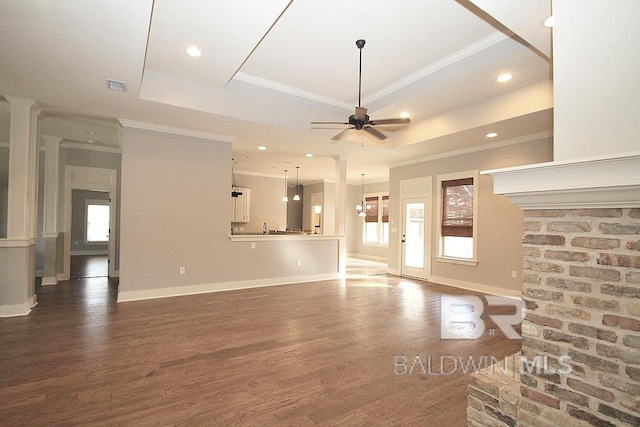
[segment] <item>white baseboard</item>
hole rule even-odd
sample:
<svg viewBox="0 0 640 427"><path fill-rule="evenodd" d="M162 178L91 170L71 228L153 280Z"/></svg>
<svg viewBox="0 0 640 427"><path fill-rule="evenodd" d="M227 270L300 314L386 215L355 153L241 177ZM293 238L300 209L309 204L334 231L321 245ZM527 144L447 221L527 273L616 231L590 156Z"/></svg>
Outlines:
<svg viewBox="0 0 640 427"><path fill-rule="evenodd" d="M46 276L45 278L43 275L42 280L42 285L44 286L55 285L59 282L58 281L57 277Z"/></svg>
<svg viewBox="0 0 640 427"><path fill-rule="evenodd" d="M396 269L387 268L387 273L392 275L401 276L401 274L400 270Z"/></svg>
<svg viewBox="0 0 640 427"><path fill-rule="evenodd" d="M480 292L488 294L519 299L521 298L521 290L513 290L494 286L486 285L438 276L432 276L427 279L427 281L457 288Z"/></svg>
<svg viewBox="0 0 640 427"><path fill-rule="evenodd" d="M0 318L11 317L24 316L29 314L34 306L37 305L37 296L33 295L22 304L8 305L0 305Z"/></svg>
<svg viewBox="0 0 640 427"><path fill-rule="evenodd" d="M136 291L128 291L118 292L117 302L122 302L162 298L217 292L282 285L309 282L328 280L335 280L341 278L340 273L327 273L329 274L301 276L266 279L260 279L244 281L215 283L151 289ZM122 281L119 285L121 289L123 285Z"/></svg>
<svg viewBox="0 0 640 427"><path fill-rule="evenodd" d="M355 253L350 253L346 256L350 258L355 258L368 260L387 263L388 262L388 258L386 257L382 257L370 255Z"/></svg>
<svg viewBox="0 0 640 427"><path fill-rule="evenodd" d="M84 255L87 256L104 255L104 256L108 255L108 251L102 250L91 250L87 251L71 251L70 254L72 256L80 256Z"/></svg>

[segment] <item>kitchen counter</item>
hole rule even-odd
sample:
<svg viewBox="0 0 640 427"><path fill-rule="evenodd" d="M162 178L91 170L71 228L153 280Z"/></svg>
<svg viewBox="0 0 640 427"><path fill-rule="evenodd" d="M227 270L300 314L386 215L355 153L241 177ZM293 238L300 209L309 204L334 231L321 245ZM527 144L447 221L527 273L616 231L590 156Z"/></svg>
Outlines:
<svg viewBox="0 0 640 427"><path fill-rule="evenodd" d="M233 241L247 242L248 241L272 241L295 240L339 240L347 237L343 235L327 235L311 234L291 233L287 234L283 233L281 234L237 234L229 235L229 238Z"/></svg>

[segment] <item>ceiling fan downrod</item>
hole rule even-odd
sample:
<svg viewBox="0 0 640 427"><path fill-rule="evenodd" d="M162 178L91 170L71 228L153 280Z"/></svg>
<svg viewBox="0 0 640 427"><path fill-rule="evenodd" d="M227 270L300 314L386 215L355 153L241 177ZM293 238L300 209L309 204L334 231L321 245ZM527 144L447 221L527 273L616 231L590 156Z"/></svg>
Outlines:
<svg viewBox="0 0 640 427"><path fill-rule="evenodd" d="M359 86L358 103L358 107L362 106L361 105L361 86L362 64L362 50L366 42L362 39L360 39L356 41L356 46L358 47L359 51Z"/></svg>

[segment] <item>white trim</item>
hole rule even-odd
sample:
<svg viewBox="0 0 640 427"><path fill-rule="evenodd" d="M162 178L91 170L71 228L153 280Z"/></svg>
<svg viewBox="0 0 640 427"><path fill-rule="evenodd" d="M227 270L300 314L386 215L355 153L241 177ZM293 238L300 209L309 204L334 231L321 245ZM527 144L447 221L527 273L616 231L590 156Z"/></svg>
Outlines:
<svg viewBox="0 0 640 427"><path fill-rule="evenodd" d="M326 273L328 274L289 277L266 279L258 279L245 281L227 282L205 284L152 289L136 291L127 291L118 293L118 303L122 302L162 298L199 294L235 290L291 284L329 280L334 280L342 278L341 273Z"/></svg>
<svg viewBox="0 0 640 427"><path fill-rule="evenodd" d="M233 142L236 138L231 136L215 134L201 131L157 124L137 121L127 119L119 118L119 121L123 127L136 129L153 131L196 138L224 142Z"/></svg>
<svg viewBox="0 0 640 427"><path fill-rule="evenodd" d="M85 255L87 256L104 255L108 255L108 250L92 250L88 251L71 251L70 255L73 256L81 256ZM104 245L107 245L107 242L105 242Z"/></svg>
<svg viewBox="0 0 640 427"><path fill-rule="evenodd" d="M29 238L27 239L0 239L0 247L28 247L35 244L37 239L33 238Z"/></svg>
<svg viewBox="0 0 640 427"><path fill-rule="evenodd" d="M32 308L37 305L37 295L33 294L28 300L21 304L9 305L0 305L0 318L23 316L27 315L31 312Z"/></svg>
<svg viewBox="0 0 640 427"><path fill-rule="evenodd" d="M117 227L116 215L118 211L117 200L117 184L118 174L116 169L109 169L66 165L65 170L64 203L63 225L64 229L63 272L57 276L59 280L68 280L70 277L71 231L72 190L76 189L108 192L111 203L110 216L110 220L111 236L118 236ZM115 238L110 238L108 244L109 262L109 276L113 277L115 269L116 249Z"/></svg>
<svg viewBox="0 0 640 427"><path fill-rule="evenodd" d="M41 234L43 239L56 239L62 236L64 234L61 232L54 232L46 233L48 232L44 232Z"/></svg>
<svg viewBox="0 0 640 427"><path fill-rule="evenodd" d="M478 262L476 259L469 259L449 257L441 256L437 256L436 259L439 262L447 263L455 265L473 266L473 267L477 266Z"/></svg>
<svg viewBox="0 0 640 427"><path fill-rule="evenodd" d="M55 285L58 283L58 278L56 277L43 276L42 279L42 286L46 286Z"/></svg>
<svg viewBox="0 0 640 427"><path fill-rule="evenodd" d="M428 281L431 283L454 287L457 288L480 292L488 294L501 296L520 299L522 291L520 289L514 290L471 282L438 276L431 276Z"/></svg>
<svg viewBox="0 0 640 427"><path fill-rule="evenodd" d="M322 95L309 91L303 90L298 88L248 74L239 72L234 75L233 79L247 83L263 87L299 97L315 101L347 110L353 110L354 107L352 103L343 101Z"/></svg>
<svg viewBox="0 0 640 427"><path fill-rule="evenodd" d="M83 143L72 141L65 141L60 144L60 148L74 149L91 151L121 154L121 149L118 147L107 146L103 145L99 145L87 143Z"/></svg>
<svg viewBox="0 0 640 427"><path fill-rule="evenodd" d="M493 170L483 171L482 174L494 176L494 194L502 194L509 198L514 204L524 210L531 209L611 208L625 208L640 206L640 152L633 152L606 157L602 156L588 158L545 163Z"/></svg>
<svg viewBox="0 0 640 427"><path fill-rule="evenodd" d="M366 105L403 88L456 63L462 60L509 38L508 36L500 32L496 32L472 44L461 49L446 57L441 59L418 71L366 97L362 100L362 104Z"/></svg>
<svg viewBox="0 0 640 427"><path fill-rule="evenodd" d="M552 137L553 133L550 131L538 132L540 133L531 134L480 145L468 147L460 149L432 155L407 160L394 163L388 165L389 168L393 168L411 165L451 157L478 152L520 144Z"/></svg>

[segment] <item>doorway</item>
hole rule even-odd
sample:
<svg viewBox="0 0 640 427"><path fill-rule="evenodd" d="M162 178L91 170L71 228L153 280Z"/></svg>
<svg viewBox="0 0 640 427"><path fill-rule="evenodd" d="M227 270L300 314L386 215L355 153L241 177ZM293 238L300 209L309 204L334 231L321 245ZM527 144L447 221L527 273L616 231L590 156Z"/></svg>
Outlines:
<svg viewBox="0 0 640 427"><path fill-rule="evenodd" d="M402 228L401 251L401 275L425 280L429 276L428 261L429 224L429 215L430 207L426 198L402 199Z"/></svg>
<svg viewBox="0 0 640 427"><path fill-rule="evenodd" d="M72 189L71 224L71 256L70 273L72 279L83 278L108 277L108 253L110 237L110 212L109 193L104 191L97 191L78 189Z"/></svg>
<svg viewBox="0 0 640 427"><path fill-rule="evenodd" d="M65 173L65 182L64 225L63 237L64 241L63 262L63 280L71 279L71 257L73 248L71 235L72 221L72 190L87 190L100 192L108 194L109 212L109 223L108 256L108 277L117 277L116 263L117 225L116 219L117 205L117 170L108 169L73 166L66 166Z"/></svg>

